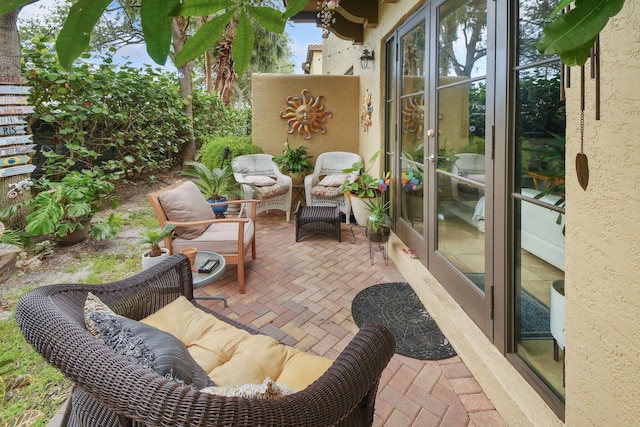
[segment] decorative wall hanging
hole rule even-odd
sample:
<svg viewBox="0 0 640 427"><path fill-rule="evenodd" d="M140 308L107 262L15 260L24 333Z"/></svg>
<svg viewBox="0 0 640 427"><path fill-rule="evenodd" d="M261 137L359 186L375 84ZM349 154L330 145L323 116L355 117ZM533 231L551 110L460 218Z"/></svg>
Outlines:
<svg viewBox="0 0 640 427"><path fill-rule="evenodd" d="M361 111L360 121L363 131L366 132L368 131L368 127L372 125L372 113L373 109L371 97L373 97L367 88L363 101L362 112Z"/></svg>
<svg viewBox="0 0 640 427"><path fill-rule="evenodd" d="M341 0L323 0L317 2L317 7L319 10L316 17L320 20L321 26L323 29L322 38L328 38L329 33L328 28L337 21L334 16L336 9L339 5Z"/></svg>
<svg viewBox="0 0 640 427"><path fill-rule="evenodd" d="M421 95L420 97L409 98L405 103L402 113L402 119L403 125L402 129L404 133L416 133L416 139L423 139L424 121L424 101Z"/></svg>
<svg viewBox="0 0 640 427"><path fill-rule="evenodd" d="M280 113L281 118L287 120L288 133L292 134L297 131L301 135L305 135L305 139L310 140L312 131L314 133L320 132L325 133L326 129L323 124L328 118L332 117L332 111L325 109L323 102L325 97L321 95L315 98L311 95L308 89L301 90L301 98L289 96L285 99L287 106L286 110Z"/></svg>
<svg viewBox="0 0 640 427"><path fill-rule="evenodd" d="M26 83L26 79L4 76L0 76L0 178L9 177L31 173L37 168L31 162L30 153L34 153L32 136L28 131L25 116L34 113L34 106L28 105L28 96L32 87L22 85Z"/></svg>
<svg viewBox="0 0 640 427"><path fill-rule="evenodd" d="M30 178L28 178L15 183L11 183L8 185L9 189L7 196L9 198L14 198L22 194L23 190L29 189L33 184Z"/></svg>

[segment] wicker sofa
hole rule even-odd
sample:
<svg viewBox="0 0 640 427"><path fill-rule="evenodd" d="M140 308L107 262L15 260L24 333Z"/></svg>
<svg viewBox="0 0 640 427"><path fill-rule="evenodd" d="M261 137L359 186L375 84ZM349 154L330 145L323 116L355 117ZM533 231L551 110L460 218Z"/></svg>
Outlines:
<svg viewBox="0 0 640 427"><path fill-rule="evenodd" d="M63 425L80 426L170 425L175 426L319 426L340 425L359 426L372 424L375 399L380 376L395 351L395 339L383 325L365 324L325 373L303 390L272 400L221 396L206 394L168 379L121 356L91 335L85 327L83 308L89 292L95 294L118 314L139 321L184 295L194 306L237 328L259 335L256 331L198 304L193 297L192 276L189 261L183 254L176 255L128 279L102 285L63 284L44 286L31 291L21 298L16 310L16 319L26 339L51 364L73 381L75 385L63 421Z"/></svg>

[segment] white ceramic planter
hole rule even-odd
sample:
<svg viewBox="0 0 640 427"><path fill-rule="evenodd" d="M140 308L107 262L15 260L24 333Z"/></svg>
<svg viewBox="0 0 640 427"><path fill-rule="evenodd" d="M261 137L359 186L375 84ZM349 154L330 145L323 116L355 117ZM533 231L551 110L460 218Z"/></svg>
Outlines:
<svg viewBox="0 0 640 427"><path fill-rule="evenodd" d="M360 198L350 194L349 197L350 197L352 212L359 226L366 226L368 217L370 213L370 208L365 202L369 198Z"/></svg>
<svg viewBox="0 0 640 427"><path fill-rule="evenodd" d="M142 265L143 271L158 263L168 258L169 256L169 250L165 248L161 248L163 254L159 256L155 257L149 257L148 254L151 250L145 251L142 255Z"/></svg>
<svg viewBox="0 0 640 427"><path fill-rule="evenodd" d="M564 284L564 280L554 280L551 285L550 319L550 331L558 346L563 349L565 348L565 305ZM558 291L562 289L562 293Z"/></svg>

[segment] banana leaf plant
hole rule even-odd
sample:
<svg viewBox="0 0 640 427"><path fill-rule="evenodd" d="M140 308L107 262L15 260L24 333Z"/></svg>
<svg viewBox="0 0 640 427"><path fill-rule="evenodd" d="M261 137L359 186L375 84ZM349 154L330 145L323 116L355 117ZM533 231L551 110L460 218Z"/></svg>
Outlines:
<svg viewBox="0 0 640 427"><path fill-rule="evenodd" d="M547 55L558 54L565 65L572 66L579 66L585 64L590 55L590 50L593 46L598 35L606 25L609 19L619 13L624 4L624 0L561 0L549 17L551 21L543 30L544 35L537 44L537 48L540 53ZM560 13L572 4L575 6L565 13Z"/></svg>

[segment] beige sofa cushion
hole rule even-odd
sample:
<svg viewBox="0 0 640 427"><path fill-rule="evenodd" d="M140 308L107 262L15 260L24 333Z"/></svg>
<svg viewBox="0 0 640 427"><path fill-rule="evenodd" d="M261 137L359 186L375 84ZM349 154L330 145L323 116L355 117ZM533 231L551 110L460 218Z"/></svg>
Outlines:
<svg viewBox="0 0 640 427"><path fill-rule="evenodd" d="M306 353L280 343L273 338L263 335L254 335L219 320L214 316L196 308L185 297L181 297L141 321L176 336L186 346L193 357L204 369L217 386L223 386L245 384L262 384L267 378L296 390L302 390L319 378L333 363L330 359Z"/></svg>
<svg viewBox="0 0 640 427"><path fill-rule="evenodd" d="M190 222L208 220L216 218L210 205L204 198L196 185L191 181L186 181L179 186L160 195L159 201L169 221L182 222ZM186 227L177 227L175 231L176 235L184 239L192 239L201 235L209 226L205 225Z"/></svg>

